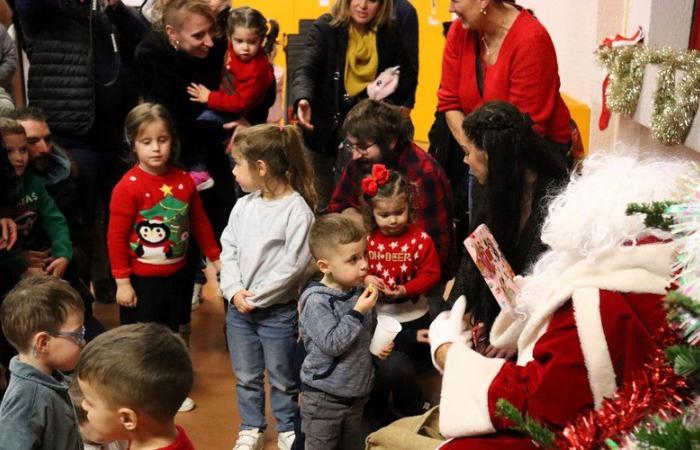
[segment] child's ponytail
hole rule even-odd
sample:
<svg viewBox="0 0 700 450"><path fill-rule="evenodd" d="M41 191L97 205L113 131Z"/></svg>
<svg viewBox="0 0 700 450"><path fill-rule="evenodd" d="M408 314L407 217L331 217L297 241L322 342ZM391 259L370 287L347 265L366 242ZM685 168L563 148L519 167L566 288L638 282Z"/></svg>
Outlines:
<svg viewBox="0 0 700 450"><path fill-rule="evenodd" d="M277 39L280 30L278 22L272 19L268 20L268 31L265 36L263 50L268 55L272 54L277 44Z"/></svg>
<svg viewBox="0 0 700 450"><path fill-rule="evenodd" d="M268 124L263 124L247 128L238 133L234 139L233 148L251 163L260 160L266 163L272 176L278 178L283 179L296 191L302 196L312 211L316 212L317 197L314 185L314 173L308 157L301 133L295 125L280 126Z"/></svg>
<svg viewBox="0 0 700 450"><path fill-rule="evenodd" d="M314 172L308 156L301 132L297 126L287 125L280 127L281 132L286 135L288 140L287 149L289 162L290 162L288 174L290 184L304 199L314 213L317 205L317 196L314 184Z"/></svg>
<svg viewBox="0 0 700 450"><path fill-rule="evenodd" d="M235 28L239 27L255 29L262 42L264 52L269 55L274 50L279 32L279 25L277 21L273 20L268 20L257 10L250 7L240 7L231 10L227 23L227 32L229 36L233 35Z"/></svg>

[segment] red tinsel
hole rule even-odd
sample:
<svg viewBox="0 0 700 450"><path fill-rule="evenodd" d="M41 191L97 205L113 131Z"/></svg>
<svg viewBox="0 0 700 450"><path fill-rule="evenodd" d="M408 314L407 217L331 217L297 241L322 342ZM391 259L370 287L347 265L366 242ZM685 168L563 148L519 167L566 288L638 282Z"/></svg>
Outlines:
<svg viewBox="0 0 700 450"><path fill-rule="evenodd" d="M556 447L562 449L574 449L579 450L596 449L602 447L607 439L617 439L629 433L645 419L653 415L658 415L664 418L681 414L681 406L690 400L688 387L684 379L675 374L673 368L669 365L664 351L659 348L653 352L651 360L645 365L645 369L633 382L624 384L612 398L604 400L600 409L580 416L566 427L558 437ZM664 332L661 339L667 345L674 339Z"/></svg>

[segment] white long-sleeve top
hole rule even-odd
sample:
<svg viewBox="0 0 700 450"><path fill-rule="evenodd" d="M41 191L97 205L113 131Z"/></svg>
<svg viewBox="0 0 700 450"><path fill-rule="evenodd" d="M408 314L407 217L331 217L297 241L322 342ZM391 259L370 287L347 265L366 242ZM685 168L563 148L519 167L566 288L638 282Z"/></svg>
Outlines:
<svg viewBox="0 0 700 450"><path fill-rule="evenodd" d="M311 259L308 243L309 231L314 218L313 213L300 194L295 192L284 198L270 201L262 199L260 191L256 191L237 200L221 238L222 249L221 256L221 274L220 287L226 300L231 301L234 295L242 290L252 291L257 295L246 298L250 304L258 308L269 307L273 305L286 303L297 298L300 279Z"/></svg>

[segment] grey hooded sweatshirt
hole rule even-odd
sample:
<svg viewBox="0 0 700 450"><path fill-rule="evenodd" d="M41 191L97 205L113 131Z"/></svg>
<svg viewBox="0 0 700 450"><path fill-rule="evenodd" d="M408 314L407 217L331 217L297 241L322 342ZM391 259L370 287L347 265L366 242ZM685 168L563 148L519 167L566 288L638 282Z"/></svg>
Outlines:
<svg viewBox="0 0 700 450"><path fill-rule="evenodd" d="M365 315L353 310L362 289L357 288L349 292L343 292L318 283L312 283L303 293L301 297L299 329L307 354L301 368L301 381L311 388L341 397L354 398L367 396L373 387L374 379L374 368L369 347L373 332L376 326L376 315L374 310Z"/></svg>

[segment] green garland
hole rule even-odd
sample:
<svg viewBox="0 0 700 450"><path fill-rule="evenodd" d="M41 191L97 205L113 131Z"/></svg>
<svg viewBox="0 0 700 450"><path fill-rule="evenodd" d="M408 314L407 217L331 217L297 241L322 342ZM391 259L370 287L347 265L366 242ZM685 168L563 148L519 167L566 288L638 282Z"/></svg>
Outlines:
<svg viewBox="0 0 700 450"><path fill-rule="evenodd" d="M651 133L654 138L666 145L682 144L688 135L700 103L700 53L693 50L675 50L671 48L651 49L641 44L636 45L616 47L601 47L596 52L598 60L609 72L609 81L606 91L606 105L612 111L628 115L634 114L639 100L646 66L651 63L660 66L654 99L651 126ZM676 81L676 75L679 70L683 73L680 80Z"/></svg>

